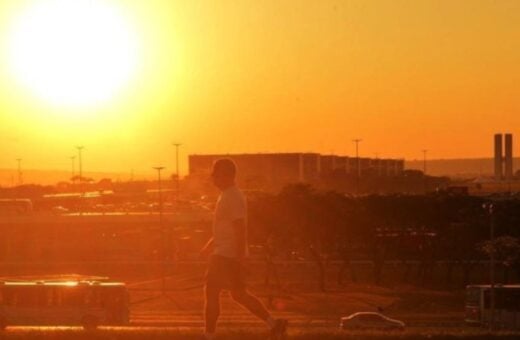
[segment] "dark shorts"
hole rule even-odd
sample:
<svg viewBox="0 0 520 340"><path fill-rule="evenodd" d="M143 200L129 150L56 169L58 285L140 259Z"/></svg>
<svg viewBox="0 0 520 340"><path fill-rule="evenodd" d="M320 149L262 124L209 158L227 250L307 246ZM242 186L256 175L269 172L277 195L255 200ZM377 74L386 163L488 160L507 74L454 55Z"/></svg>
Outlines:
<svg viewBox="0 0 520 340"><path fill-rule="evenodd" d="M208 269L206 275L206 283L207 287L216 288L227 290L242 290L246 288L245 281L245 269L240 262L234 259L216 255L212 255L210 259Z"/></svg>

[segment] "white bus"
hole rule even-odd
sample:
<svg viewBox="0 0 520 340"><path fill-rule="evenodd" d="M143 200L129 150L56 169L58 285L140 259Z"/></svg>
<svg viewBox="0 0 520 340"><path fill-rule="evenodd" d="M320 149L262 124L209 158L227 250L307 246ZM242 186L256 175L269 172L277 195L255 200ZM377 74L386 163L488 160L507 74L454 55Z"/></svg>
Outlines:
<svg viewBox="0 0 520 340"><path fill-rule="evenodd" d="M495 285L495 308L494 323L497 328L510 329L520 329L520 285ZM491 289L490 285L470 285L466 287L465 318L466 323L476 325L484 326L489 325L491 318Z"/></svg>
<svg viewBox="0 0 520 340"><path fill-rule="evenodd" d="M129 323L129 298L125 283L113 282L85 281L47 281L25 280L13 280L11 281L0 281L0 329L4 329L9 326L56 326L79 325L89 330L101 325L123 325Z"/></svg>

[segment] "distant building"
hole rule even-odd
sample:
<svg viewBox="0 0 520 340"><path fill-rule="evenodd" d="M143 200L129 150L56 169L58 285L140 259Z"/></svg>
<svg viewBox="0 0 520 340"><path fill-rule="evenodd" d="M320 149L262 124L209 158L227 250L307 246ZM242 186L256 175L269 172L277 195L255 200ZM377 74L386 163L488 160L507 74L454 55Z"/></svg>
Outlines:
<svg viewBox="0 0 520 340"><path fill-rule="evenodd" d="M338 175L356 176L358 169L360 176L398 176L404 171L404 160L400 159L359 158L335 155L323 155L316 153L258 153L254 154L235 154L189 155L189 175L193 178L208 178L213 162L218 159L227 157L233 159L239 168L237 180L246 188L278 189L288 184L301 182L310 183L316 183L327 176Z"/></svg>

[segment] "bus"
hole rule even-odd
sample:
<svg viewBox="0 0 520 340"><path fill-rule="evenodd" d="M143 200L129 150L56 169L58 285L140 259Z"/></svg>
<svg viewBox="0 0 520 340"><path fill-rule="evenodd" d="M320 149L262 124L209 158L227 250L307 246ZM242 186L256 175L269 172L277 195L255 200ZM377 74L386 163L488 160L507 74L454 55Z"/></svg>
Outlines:
<svg viewBox="0 0 520 340"><path fill-rule="evenodd" d="M27 215L33 212L33 205L31 199L0 199L0 215Z"/></svg>
<svg viewBox="0 0 520 340"><path fill-rule="evenodd" d="M103 325L124 325L129 323L129 297L125 283L117 282L83 281L6 280L0 282L0 329L2 330L9 326L81 326L88 331Z"/></svg>
<svg viewBox="0 0 520 340"><path fill-rule="evenodd" d="M500 285L495 285L495 307L494 324L497 328L510 329L520 329L520 285ZM465 321L467 324L485 326L489 325L491 318L491 285L468 285L466 289L465 316Z"/></svg>

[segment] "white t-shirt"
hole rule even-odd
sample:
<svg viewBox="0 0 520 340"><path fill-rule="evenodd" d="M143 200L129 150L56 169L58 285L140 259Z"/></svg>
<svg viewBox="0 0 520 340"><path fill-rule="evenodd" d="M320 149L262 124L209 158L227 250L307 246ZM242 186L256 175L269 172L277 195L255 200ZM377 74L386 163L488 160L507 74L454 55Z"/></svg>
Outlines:
<svg viewBox="0 0 520 340"><path fill-rule="evenodd" d="M235 258L238 254L236 237L234 228L233 227L233 222L239 219L245 219L247 227L247 205L245 197L241 191L236 186L232 186L221 193L217 201L214 215L213 232L213 238L214 254L230 258ZM246 256L247 254L247 230L246 228Z"/></svg>

